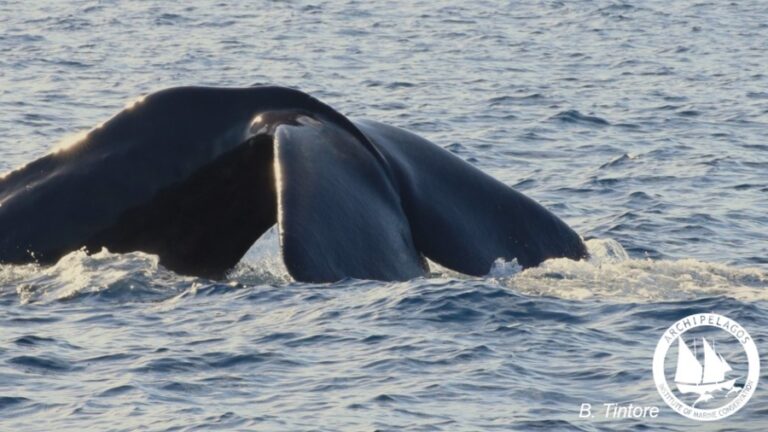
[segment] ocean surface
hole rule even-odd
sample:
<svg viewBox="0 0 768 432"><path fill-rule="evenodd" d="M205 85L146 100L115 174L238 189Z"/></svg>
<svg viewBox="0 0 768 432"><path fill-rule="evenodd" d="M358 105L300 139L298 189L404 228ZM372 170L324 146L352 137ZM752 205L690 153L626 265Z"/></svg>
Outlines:
<svg viewBox="0 0 768 432"><path fill-rule="evenodd" d="M716 422L695 422L673 412L656 392L651 362L658 339L674 321L697 312L715 312L737 321L749 331L766 363L768 348L768 8L763 1L440 1L76 1L48 2L5 0L0 1L0 173L25 164L107 119L143 94L177 85L247 86L256 83L287 85L307 91L348 116L383 121L420 134L544 204L588 240L589 261L553 260L523 272L513 263L498 262L485 278L468 278L434 266L432 276L394 284L352 279L325 286L292 282L282 264L274 231L265 234L224 282L185 277L166 271L151 255L73 252L52 267L0 265L0 431L167 431L228 430L417 431L500 430L765 431L768 427L768 363L752 400L736 414ZM603 402L660 407L658 418L616 419L601 415ZM594 405L595 418L578 418L582 403ZM737 350L724 354L738 371L744 369Z"/></svg>

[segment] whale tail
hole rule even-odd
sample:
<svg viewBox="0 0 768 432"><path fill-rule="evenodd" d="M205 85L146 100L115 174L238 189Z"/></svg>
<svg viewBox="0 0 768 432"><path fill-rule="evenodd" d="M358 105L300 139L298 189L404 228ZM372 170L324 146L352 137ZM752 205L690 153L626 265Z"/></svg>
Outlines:
<svg viewBox="0 0 768 432"><path fill-rule="evenodd" d="M551 257L581 258L587 253L579 237L559 219L533 201L431 143L405 131L373 122L353 122L305 93L278 87L224 89L187 87L156 92L95 129L73 147L48 155L0 179L0 262L54 262L66 253L84 247L93 252L105 247L114 252L142 251L157 254L165 267L181 273L216 278L223 277L265 231L277 222L284 261L291 275L299 281L326 282L348 277L387 280L408 279L426 273L425 256L451 269L476 276L487 273L495 258L516 259L526 267Z"/></svg>

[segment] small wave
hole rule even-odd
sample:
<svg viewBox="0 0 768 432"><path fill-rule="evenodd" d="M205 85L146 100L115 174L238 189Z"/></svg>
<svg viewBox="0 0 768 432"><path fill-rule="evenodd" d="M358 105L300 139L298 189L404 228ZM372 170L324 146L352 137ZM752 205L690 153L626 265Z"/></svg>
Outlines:
<svg viewBox="0 0 768 432"><path fill-rule="evenodd" d="M113 397L118 396L138 390L137 386L129 385L117 385L119 386L112 387L99 393L97 396L100 397Z"/></svg>
<svg viewBox="0 0 768 432"><path fill-rule="evenodd" d="M636 159L636 156L628 154L629 153L625 153L620 156L600 166L599 169L603 169L615 167L622 166L626 164L631 161Z"/></svg>
<svg viewBox="0 0 768 432"><path fill-rule="evenodd" d="M747 92L746 96L751 99L768 99L768 92Z"/></svg>
<svg viewBox="0 0 768 432"><path fill-rule="evenodd" d="M700 111L693 109L687 109L678 112L676 113L680 116L687 117L696 117L702 115L701 111Z"/></svg>
<svg viewBox="0 0 768 432"><path fill-rule="evenodd" d="M396 81L386 85L386 88L390 90L394 90L402 88L412 88L416 86L416 84L410 82L400 81Z"/></svg>
<svg viewBox="0 0 768 432"><path fill-rule="evenodd" d="M74 350L78 350L82 347L70 343L64 340L47 337L38 336L33 334L27 334L14 339L14 343L18 346L23 347L28 349L34 347L45 347L50 349L65 350L63 349Z"/></svg>
<svg viewBox="0 0 768 432"><path fill-rule="evenodd" d="M41 372L57 373L70 371L76 369L75 365L72 364L66 360L61 358L50 356L31 356L26 355L14 357L8 360L8 363L26 369Z"/></svg>
<svg viewBox="0 0 768 432"><path fill-rule="evenodd" d="M15 339L14 341L17 345L30 346L46 344L55 342L55 339L51 338L44 337L40 337L35 335L27 335Z"/></svg>
<svg viewBox="0 0 768 432"><path fill-rule="evenodd" d="M155 25L175 25L181 23L189 22L189 19L181 15L170 13L163 13L155 19Z"/></svg>
<svg viewBox="0 0 768 432"><path fill-rule="evenodd" d="M576 110L566 110L568 111L563 111L551 117L550 120L558 121L563 123L578 124L597 126L607 126L611 124L608 121L600 117L587 115L583 114Z"/></svg>
<svg viewBox="0 0 768 432"><path fill-rule="evenodd" d="M547 98L539 93L534 93L529 95L519 96L507 96L509 95L494 97L488 100L489 106L494 107L494 106L513 105L527 105L542 104L547 102Z"/></svg>
<svg viewBox="0 0 768 432"><path fill-rule="evenodd" d="M155 373L162 374L171 372L177 373L216 369L233 369L252 368L259 364L270 362L282 366L292 366L294 362L272 353L241 353L219 352L209 352L200 356L180 357L176 355L157 358L152 359L136 367L131 371L141 373Z"/></svg>
<svg viewBox="0 0 768 432"><path fill-rule="evenodd" d="M0 396L0 411L6 408L10 408L22 404L30 402L30 399L22 397Z"/></svg>

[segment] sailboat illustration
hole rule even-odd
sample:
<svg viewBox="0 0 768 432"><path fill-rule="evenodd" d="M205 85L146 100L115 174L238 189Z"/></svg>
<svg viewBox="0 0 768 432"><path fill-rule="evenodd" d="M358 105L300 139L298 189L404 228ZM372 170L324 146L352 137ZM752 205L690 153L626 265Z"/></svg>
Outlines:
<svg viewBox="0 0 768 432"><path fill-rule="evenodd" d="M684 394L695 393L699 395L693 406L700 401L706 401L713 398L713 393L720 390L729 390L728 394L741 388L734 386L736 379L725 380L726 373L733 370L728 363L710 344L706 339L702 337L704 353L704 365L702 365L688 347L681 337L677 339L679 343L677 367L674 380L679 391Z"/></svg>

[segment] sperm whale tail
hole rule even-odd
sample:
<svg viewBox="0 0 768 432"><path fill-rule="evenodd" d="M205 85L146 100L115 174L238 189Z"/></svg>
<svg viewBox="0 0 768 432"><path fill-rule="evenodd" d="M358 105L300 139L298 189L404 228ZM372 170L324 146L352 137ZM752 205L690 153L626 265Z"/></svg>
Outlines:
<svg viewBox="0 0 768 432"><path fill-rule="evenodd" d="M326 282L349 277L385 280L405 280L427 272L425 256L447 267L472 275L486 274L495 258L517 259L525 267L552 257L582 258L587 253L580 238L565 223L533 201L431 143L402 129L368 121L352 122L332 108L299 91L278 87L227 88L179 87L155 93L113 117L71 147L54 152L0 178L0 262L19 263L34 261L51 264L67 253L80 248L98 252L103 246L114 252L141 251L158 255L163 266L180 273L215 278L223 277L265 231L277 222L284 261L291 275L299 281Z"/></svg>

